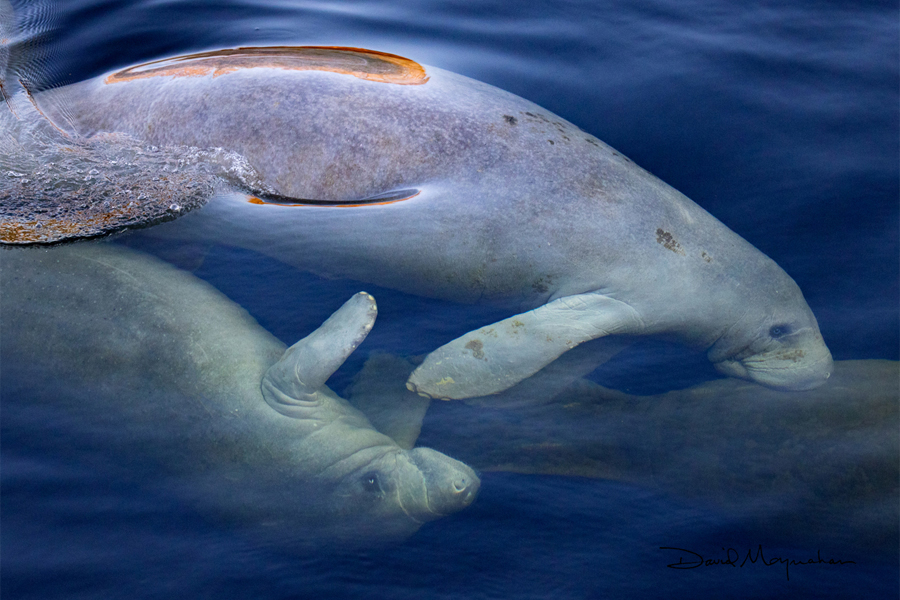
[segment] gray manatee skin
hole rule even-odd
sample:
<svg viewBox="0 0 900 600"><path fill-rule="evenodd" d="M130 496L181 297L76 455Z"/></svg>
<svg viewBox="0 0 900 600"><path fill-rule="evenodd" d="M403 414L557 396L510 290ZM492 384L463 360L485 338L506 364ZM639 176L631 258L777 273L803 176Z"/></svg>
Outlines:
<svg viewBox="0 0 900 600"><path fill-rule="evenodd" d="M408 388L434 398L461 398L498 393L534 373L580 342L614 334L666 336L705 350L720 372L780 389L801 390L821 385L830 374L832 360L814 317L795 281L772 261L693 202L580 128L528 101L485 84L400 57L355 49L281 49L210 52L134 67L37 95L37 107L61 129L81 137L121 131L153 144L222 148L242 154L260 175L268 190L218 196L203 208L164 227L166 235L215 240L247 247L325 276L349 277L420 295L463 301L499 303L520 314L463 336L435 351L410 377ZM395 67L400 71L394 78L377 74Z"/></svg>
<svg viewBox="0 0 900 600"><path fill-rule="evenodd" d="M323 382L362 338L339 350L336 362L329 341L342 335L335 325L363 323L363 338L374 319L374 300L359 293L329 320L333 329L325 337L318 330L286 352L284 344L260 327L250 315L208 284L157 259L111 244L86 243L51 248L0 251L0 351L5 381L3 402L32 402L33 397L51 397L53 407L81 414L125 450L153 457L201 510L229 518L280 540L364 545L409 536L425 522L458 511L473 501L480 482L471 468L429 448L401 449L392 439L375 430L365 416L319 382L298 401L306 410L288 417L268 405L261 384L289 385L291 377ZM278 376L277 370L301 365L288 359L311 349L321 361L290 372L292 377Z"/></svg>
<svg viewBox="0 0 900 600"><path fill-rule="evenodd" d="M721 379L654 396L631 395L584 380L557 388L555 397L541 403L499 410L488 398L474 406L437 404L428 420L435 426L422 432L424 440L446 449L480 470L602 478L629 482L728 512L739 522L756 522L766 536L786 535L835 540L861 547L872 545L896 551L900 526L900 362L883 360L836 361L833 375L824 386L803 392L785 392L734 379ZM369 389L367 378L357 381L359 389ZM477 448L465 442L468 438L479 440Z"/></svg>

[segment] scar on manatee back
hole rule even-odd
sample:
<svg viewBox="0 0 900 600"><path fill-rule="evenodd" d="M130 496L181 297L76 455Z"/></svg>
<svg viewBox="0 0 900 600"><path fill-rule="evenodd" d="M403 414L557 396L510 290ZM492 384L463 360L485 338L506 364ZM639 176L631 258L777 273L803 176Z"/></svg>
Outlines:
<svg viewBox="0 0 900 600"><path fill-rule="evenodd" d="M682 247L670 232L665 231L661 228L657 228L656 233L656 238L657 242L667 249L677 254L686 255Z"/></svg>
<svg viewBox="0 0 900 600"><path fill-rule="evenodd" d="M542 277L532 283L532 289L537 293L545 293L549 291L549 285L545 282L543 277Z"/></svg>
<svg viewBox="0 0 900 600"><path fill-rule="evenodd" d="M484 359L483 344L480 340L475 339L468 342L465 346L465 348L471 350L475 359Z"/></svg>
<svg viewBox="0 0 900 600"><path fill-rule="evenodd" d="M407 58L387 53L351 47L311 46L276 46L272 47L243 47L205 52L154 61L130 67L112 74L105 79L105 83L110 84L158 76L185 77L202 77L211 74L216 77L248 68L273 68L302 71L313 70L352 75L365 80L403 85L420 85L426 83L429 79L423 66Z"/></svg>

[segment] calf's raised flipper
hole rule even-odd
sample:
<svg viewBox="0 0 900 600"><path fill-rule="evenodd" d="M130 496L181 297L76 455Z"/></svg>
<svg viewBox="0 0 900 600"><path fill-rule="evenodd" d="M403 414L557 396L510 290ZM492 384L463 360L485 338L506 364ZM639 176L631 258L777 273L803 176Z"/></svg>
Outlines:
<svg viewBox="0 0 900 600"><path fill-rule="evenodd" d="M374 324L377 313L377 306L373 297L365 292L360 292L351 298L315 331L286 350L283 357L267 370L261 385L263 395L269 405L277 411L288 416L306 416L316 405L316 395L334 371L342 365L346 359L366 337Z"/></svg>

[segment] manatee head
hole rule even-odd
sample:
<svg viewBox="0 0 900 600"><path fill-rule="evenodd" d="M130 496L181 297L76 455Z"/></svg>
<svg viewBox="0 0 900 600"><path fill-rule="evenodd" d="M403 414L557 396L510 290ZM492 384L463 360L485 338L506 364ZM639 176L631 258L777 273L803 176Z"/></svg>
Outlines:
<svg viewBox="0 0 900 600"><path fill-rule="evenodd" d="M404 493L400 499L406 513L423 521L429 521L458 511L469 505L474 499L480 486L480 480L472 469L467 465L429 448L419 447L403 453L414 469L402 469L404 476Z"/></svg>
<svg viewBox="0 0 900 600"><path fill-rule="evenodd" d="M329 511L332 515L331 536L339 538L353 537L369 540L402 538L416 531L423 523L449 515L465 508L473 502L480 486L480 479L470 467L437 451L427 448L401 449L395 445L386 445L365 449L323 473L323 479L334 481L328 492Z"/></svg>
<svg viewBox="0 0 900 600"><path fill-rule="evenodd" d="M288 476L304 488L302 502L296 503L297 495L286 486L276 497L275 502L292 510L281 510L279 519L290 530L292 517L310 525L310 529L338 541L363 542L401 538L414 533L423 523L459 511L473 502L481 482L470 467L439 452L426 448L403 449L391 438L376 430L365 415L327 388L324 383L366 336L374 322L377 310L373 297L361 292L350 299L316 330L285 351L281 359L266 371L260 387L264 401L280 415L276 420L284 430L280 437L288 448Z"/></svg>
<svg viewBox="0 0 900 600"><path fill-rule="evenodd" d="M739 308L739 317L709 349L708 356L718 370L725 375L747 379L771 388L794 391L808 390L824 384L831 374L833 366L832 356L823 339L816 319L795 282L772 262L774 268L766 273L765 284L745 291L742 300L736 303Z"/></svg>

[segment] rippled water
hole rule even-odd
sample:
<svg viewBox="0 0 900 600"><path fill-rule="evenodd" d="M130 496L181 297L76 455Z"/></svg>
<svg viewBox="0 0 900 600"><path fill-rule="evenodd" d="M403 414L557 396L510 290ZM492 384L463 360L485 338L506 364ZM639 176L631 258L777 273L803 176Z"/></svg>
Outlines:
<svg viewBox="0 0 900 600"><path fill-rule="evenodd" d="M404 543L368 550L310 550L263 542L191 506L161 483L159 466L110 432L109 421L59 409L53 383L40 385L41 398L22 396L29 385L8 369L2 371L2 594L9 597L305 596L376 597L897 597L897 363L865 363L847 376L844 395L820 399L812 406L775 397L719 405L680 396L646 398L719 378L704 356L668 342L641 340L592 373L591 381L635 396L600 398L586 384L566 397L569 408L506 411L433 402L419 441L483 468L481 493L472 507L426 526ZM781 265L800 285L836 360L898 359L898 163L898 13L894 4L854 6L819 1L750 7L746 3L520 2L89 2L32 4L39 88L75 82L138 62L222 47L296 44L363 47L394 53L489 83L538 103L603 140L690 197ZM320 279L248 250L228 246L161 241L148 231L120 234L112 242L161 256L213 284L287 345L313 330L350 295L364 288L379 300L379 319L370 337L328 383L343 395L367 359L376 350L406 357L421 355L474 328L509 315L502 309L424 299L353 281ZM788 581L783 563L673 570L680 547L717 560L761 546L768 557L854 561L843 565L794 565Z"/></svg>

